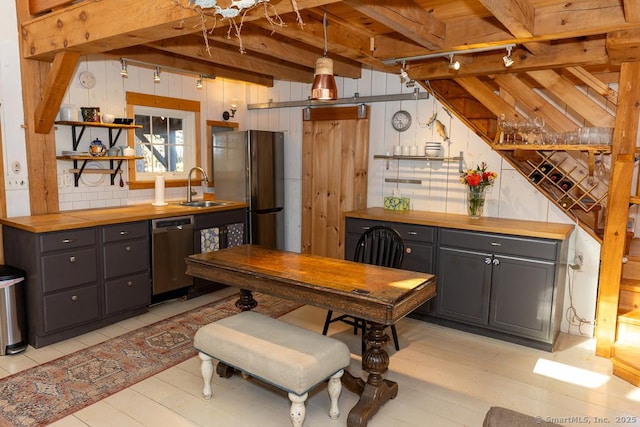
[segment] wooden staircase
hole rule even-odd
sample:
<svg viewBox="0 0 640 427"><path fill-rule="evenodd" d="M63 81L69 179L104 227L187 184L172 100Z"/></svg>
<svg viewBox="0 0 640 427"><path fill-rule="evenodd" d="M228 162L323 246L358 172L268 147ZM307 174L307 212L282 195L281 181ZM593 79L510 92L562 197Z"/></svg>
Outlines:
<svg viewBox="0 0 640 427"><path fill-rule="evenodd" d="M619 81L620 94L616 98L614 140L611 151L611 177L604 185L608 186L608 196L606 202L606 215L603 215L605 226L602 230L596 209L592 212L579 209L565 209L566 213L577 221L583 229L602 244L601 251L596 324L596 355L612 359L613 374L635 385L640 387L640 239L631 241L630 249L627 245L627 222L630 206L640 205L640 194L632 195L633 180L637 179L640 190L640 178L634 170L635 158L638 153L636 140L639 133L640 91L640 62L622 63ZM433 81L424 87L491 146L495 141L497 129L495 125L497 116L509 110L509 101L523 91L498 95L490 82L477 79L459 78L454 80ZM500 151L501 156L526 177L532 172L526 166L537 159L522 157L523 153ZM527 97L520 99L521 105L529 106L531 110L538 113L548 111L550 107L542 102L536 106L529 100L535 95L525 90ZM540 185L536 187L551 200L558 204L551 191ZM591 105L582 111L599 109ZM537 152L531 151L523 154L536 156ZM547 114L546 118L551 121L553 114ZM595 91L599 88L590 85Z"/></svg>
<svg viewBox="0 0 640 427"><path fill-rule="evenodd" d="M612 358L614 375L618 376L635 385L640 387L640 239L632 239L629 251L626 256L627 262L623 265L618 307L618 316L616 338Z"/></svg>

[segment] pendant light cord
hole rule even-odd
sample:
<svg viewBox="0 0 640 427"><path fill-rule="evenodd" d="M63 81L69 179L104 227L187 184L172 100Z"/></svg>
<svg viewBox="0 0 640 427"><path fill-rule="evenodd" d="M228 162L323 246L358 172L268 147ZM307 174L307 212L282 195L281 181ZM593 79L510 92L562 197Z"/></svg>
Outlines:
<svg viewBox="0 0 640 427"><path fill-rule="evenodd" d="M327 57L328 46L327 37L326 25L327 15L326 7L325 5L323 20L323 25L324 45L324 52L322 56Z"/></svg>

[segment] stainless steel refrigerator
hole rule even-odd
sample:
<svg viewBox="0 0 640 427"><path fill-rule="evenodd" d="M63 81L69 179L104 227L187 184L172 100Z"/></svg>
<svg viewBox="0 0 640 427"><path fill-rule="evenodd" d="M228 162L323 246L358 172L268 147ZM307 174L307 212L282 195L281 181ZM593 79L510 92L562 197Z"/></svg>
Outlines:
<svg viewBox="0 0 640 427"><path fill-rule="evenodd" d="M284 249L284 134L280 132L250 130L213 133L213 175L216 199L245 202L249 204L248 215L248 239L250 243L272 248Z"/></svg>

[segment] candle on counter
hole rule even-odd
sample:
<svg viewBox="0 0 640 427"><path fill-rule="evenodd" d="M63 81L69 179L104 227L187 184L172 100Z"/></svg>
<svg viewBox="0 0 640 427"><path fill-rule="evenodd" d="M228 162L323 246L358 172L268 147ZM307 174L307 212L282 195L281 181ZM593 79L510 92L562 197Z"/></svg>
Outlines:
<svg viewBox="0 0 640 427"><path fill-rule="evenodd" d="M167 204L165 201L165 187L164 176L159 175L155 177L155 200L153 204L155 206L163 206Z"/></svg>

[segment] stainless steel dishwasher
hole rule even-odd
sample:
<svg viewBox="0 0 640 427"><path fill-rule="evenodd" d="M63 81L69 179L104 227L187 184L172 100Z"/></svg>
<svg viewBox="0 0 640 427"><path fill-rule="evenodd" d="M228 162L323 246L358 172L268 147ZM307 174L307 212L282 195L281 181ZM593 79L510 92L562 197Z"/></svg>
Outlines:
<svg viewBox="0 0 640 427"><path fill-rule="evenodd" d="M152 220L152 274L153 278L152 297L158 295L185 288L193 284L193 278L185 274L185 257L194 253L194 220L193 215Z"/></svg>

